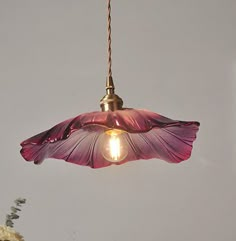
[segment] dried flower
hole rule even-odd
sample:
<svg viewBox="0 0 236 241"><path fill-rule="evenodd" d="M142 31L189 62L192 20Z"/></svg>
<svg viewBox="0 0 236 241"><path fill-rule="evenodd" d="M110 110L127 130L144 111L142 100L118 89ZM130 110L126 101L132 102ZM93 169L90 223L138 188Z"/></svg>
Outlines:
<svg viewBox="0 0 236 241"><path fill-rule="evenodd" d="M19 198L14 201L16 205L16 207L12 206L11 208L11 212L12 211L10 215L6 215L6 220L5 225L12 228L14 227L14 223L13 220L15 219L19 219L19 215L15 214L20 211L22 210L18 207L21 207L23 203L24 204L26 203L26 199L20 198Z"/></svg>
<svg viewBox="0 0 236 241"><path fill-rule="evenodd" d="M24 241L24 240L23 236L22 236L13 229L11 227L5 226L0 226L0 241Z"/></svg>
<svg viewBox="0 0 236 241"><path fill-rule="evenodd" d="M14 224L13 220L19 218L19 215L17 215L17 212L21 211L21 209L19 207L26 202L26 199L19 198L15 200L16 207L12 206L11 209L11 214L7 214L6 217L5 225L1 226L0 227L0 241L24 241L24 238L17 232L13 229L14 225Z"/></svg>

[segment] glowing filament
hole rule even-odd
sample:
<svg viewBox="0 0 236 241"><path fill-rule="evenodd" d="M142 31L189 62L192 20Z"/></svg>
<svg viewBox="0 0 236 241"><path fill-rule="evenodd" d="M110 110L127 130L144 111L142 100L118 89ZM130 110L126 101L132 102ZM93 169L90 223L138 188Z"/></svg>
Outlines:
<svg viewBox="0 0 236 241"><path fill-rule="evenodd" d="M127 144L124 137L125 132L121 130L113 129L105 132L104 135L102 153L105 159L112 162L117 162L121 161L127 156L128 152Z"/></svg>
<svg viewBox="0 0 236 241"><path fill-rule="evenodd" d="M121 155L120 139L115 135L112 135L110 139L109 146L110 144L110 154L112 159L116 161L119 160L119 159Z"/></svg>

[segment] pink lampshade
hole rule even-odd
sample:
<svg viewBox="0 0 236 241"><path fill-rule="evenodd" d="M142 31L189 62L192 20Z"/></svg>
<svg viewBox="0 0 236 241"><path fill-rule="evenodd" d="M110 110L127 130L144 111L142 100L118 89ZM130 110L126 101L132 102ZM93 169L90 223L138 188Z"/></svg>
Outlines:
<svg viewBox="0 0 236 241"><path fill-rule="evenodd" d="M44 159L49 158L62 159L66 161L80 165L87 166L94 168L102 168L114 164L119 165L131 161L142 159L150 159L155 158L164 160L171 163L178 163L188 159L191 154L193 141L196 139L196 134L199 128L199 123L195 121L179 121L173 120L152 112L146 110L126 109L111 111L86 113L58 124L50 129L28 139L21 143L22 148L21 153L25 160L32 161L36 164L41 163ZM103 133L110 129L118 129L124 131L123 138L128 149L128 154L122 161L113 163L105 159L101 152L104 143L102 138Z"/></svg>

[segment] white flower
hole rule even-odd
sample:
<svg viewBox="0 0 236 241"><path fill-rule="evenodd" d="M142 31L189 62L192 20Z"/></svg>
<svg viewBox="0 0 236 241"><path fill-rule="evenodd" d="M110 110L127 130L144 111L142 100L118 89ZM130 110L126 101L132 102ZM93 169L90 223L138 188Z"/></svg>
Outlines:
<svg viewBox="0 0 236 241"><path fill-rule="evenodd" d="M24 241L23 236L22 236L13 229L9 227L5 226L0 226L0 241Z"/></svg>

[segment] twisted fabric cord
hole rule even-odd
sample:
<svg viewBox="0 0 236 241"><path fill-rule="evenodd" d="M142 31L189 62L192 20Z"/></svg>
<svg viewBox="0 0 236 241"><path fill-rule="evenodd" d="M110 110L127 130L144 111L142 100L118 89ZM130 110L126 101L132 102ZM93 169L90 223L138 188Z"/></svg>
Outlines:
<svg viewBox="0 0 236 241"><path fill-rule="evenodd" d="M107 20L108 26L108 77L112 77L112 60L111 56L112 52L111 45L111 0L108 0L108 16Z"/></svg>

